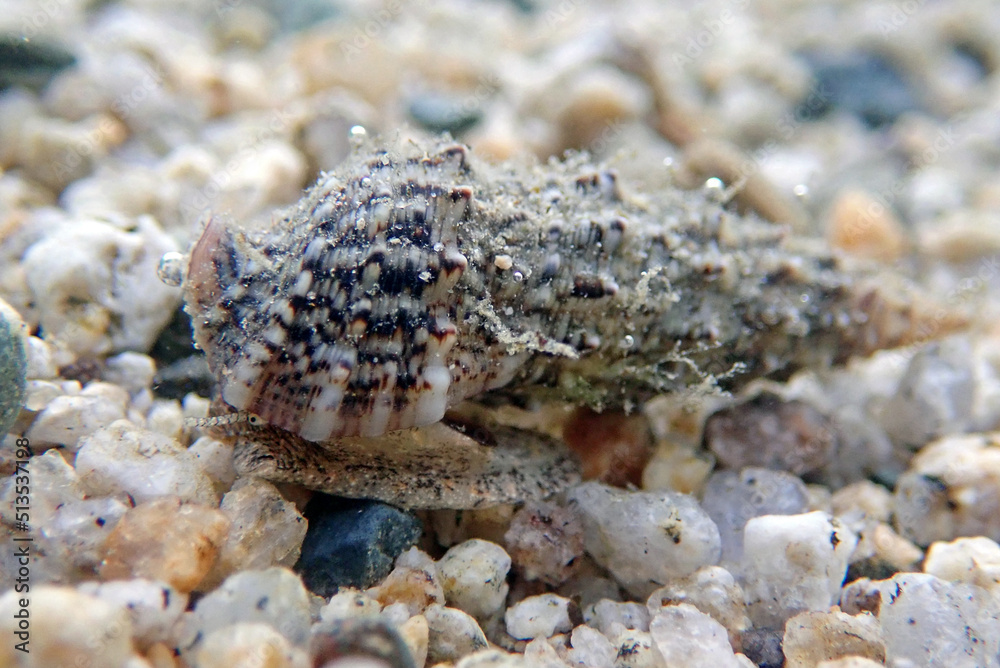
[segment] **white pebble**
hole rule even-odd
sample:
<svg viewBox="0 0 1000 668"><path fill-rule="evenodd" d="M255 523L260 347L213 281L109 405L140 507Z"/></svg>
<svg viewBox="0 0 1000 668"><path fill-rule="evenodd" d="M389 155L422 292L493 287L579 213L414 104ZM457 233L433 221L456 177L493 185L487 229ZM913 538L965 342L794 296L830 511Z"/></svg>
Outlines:
<svg viewBox="0 0 1000 668"><path fill-rule="evenodd" d="M22 259L26 281L38 309L40 323L48 338L56 340L77 354L100 355L116 350L147 350L170 319L180 299L178 291L150 278L154 276L159 259L165 252L177 250L176 242L149 216L136 218L134 231L126 231L104 222L85 219L68 220L29 248Z"/></svg>
<svg viewBox="0 0 1000 668"><path fill-rule="evenodd" d="M926 546L935 541L945 541L961 536L1000 536L1000 513L983 511L1000 506L1000 458L997 434L949 435L922 448L910 462L910 469L900 477L896 485L894 517L900 534L918 545Z"/></svg>
<svg viewBox="0 0 1000 668"><path fill-rule="evenodd" d="M43 529L48 526L58 508L66 504L82 500L85 495L85 490L75 470L69 465L58 451L53 449L36 456L29 460L30 481L30 517L32 529ZM5 476L0 483L0 517L6 525L14 525L16 513L15 509L18 493L16 476Z"/></svg>
<svg viewBox="0 0 1000 668"><path fill-rule="evenodd" d="M36 412L43 410L49 404L58 397L66 394L61 384L56 382L45 380L28 380L26 386L26 393L24 405L25 409Z"/></svg>
<svg viewBox="0 0 1000 668"><path fill-rule="evenodd" d="M537 638L528 643L525 647L523 655L525 660L529 666L541 668L567 668L567 664L561 659L557 651L552 645L548 639L542 638Z"/></svg>
<svg viewBox="0 0 1000 668"><path fill-rule="evenodd" d="M750 518L766 515L786 515L802 513L808 510L808 491L801 479L785 471L774 471L762 468L748 467L738 471L719 471L713 474L706 484L701 501L702 506L719 528L722 545L721 562L728 566L738 564L742 556L744 527Z"/></svg>
<svg viewBox="0 0 1000 668"><path fill-rule="evenodd" d="M758 627L782 627L787 619L800 612L826 610L836 599L845 575L849 559L857 543L857 536L825 512L816 512L788 516L770 515L751 519L746 525L742 566L745 594L751 620Z"/></svg>
<svg viewBox="0 0 1000 668"><path fill-rule="evenodd" d="M309 595L300 578L290 570L278 566L261 571L244 571L230 577L217 589L209 593L196 604L193 612L185 613L180 623L177 636L182 654L189 654L198 643L214 631L238 623L267 623L295 645L304 645L308 637L311 619Z"/></svg>
<svg viewBox="0 0 1000 668"><path fill-rule="evenodd" d="M379 614L381 606L378 601L361 591L353 588L343 588L331 597L330 601L321 608L319 613L321 621L327 622L353 618L375 616Z"/></svg>
<svg viewBox="0 0 1000 668"><path fill-rule="evenodd" d="M584 621L589 625L597 629L609 637L623 629L630 629L648 631L648 627L651 616L649 611L645 605L635 602L618 602L607 599L603 599L584 609Z"/></svg>
<svg viewBox="0 0 1000 668"><path fill-rule="evenodd" d="M51 345L42 339L34 336L28 336L26 350L27 363L26 378L31 379L54 379L58 377L58 369L54 359Z"/></svg>
<svg viewBox="0 0 1000 668"><path fill-rule="evenodd" d="M188 452L196 458L198 464L211 480L217 493L223 494L229 490L235 482L237 475L235 470L232 446L228 445L210 437L205 436L198 439L188 448Z"/></svg>
<svg viewBox="0 0 1000 668"><path fill-rule="evenodd" d="M573 629L570 641L571 647L567 653L567 661L572 666L579 666L583 668L613 668L617 649L606 636L597 630L585 625L581 625Z"/></svg>
<svg viewBox="0 0 1000 668"><path fill-rule="evenodd" d="M525 664L521 655L517 654L511 654L502 650L491 648L477 651L464 657L455 664L455 668L528 668Z"/></svg>
<svg viewBox="0 0 1000 668"><path fill-rule="evenodd" d="M260 570L273 566L293 567L298 559L308 525L293 502L285 500L273 484L262 479L250 478L239 482L235 488L223 497L220 509L231 521L231 527L214 565L201 587L209 589L234 573L246 570Z"/></svg>
<svg viewBox="0 0 1000 668"><path fill-rule="evenodd" d="M195 457L173 439L138 427L126 420L119 420L83 439L76 457L76 468L83 486L90 495L112 495L127 492L137 503L168 495L176 495L184 501L216 507L218 499L211 480L200 467Z"/></svg>
<svg viewBox="0 0 1000 668"><path fill-rule="evenodd" d="M102 376L106 381L113 383L122 387L132 394L151 387L156 371L155 363L149 355L128 351L107 359Z"/></svg>
<svg viewBox="0 0 1000 668"><path fill-rule="evenodd" d="M886 642L886 665L906 665L931 668L939 666L996 668L1000 663L1000 601L981 588L963 583L954 584L926 574L914 573L901 573L878 583L881 594L879 617Z"/></svg>
<svg viewBox="0 0 1000 668"><path fill-rule="evenodd" d="M479 539L472 539L451 547L437 563L437 569L448 605L462 610L471 615L483 624L502 610L509 590L506 578L511 566L511 558L498 544Z"/></svg>
<svg viewBox="0 0 1000 668"><path fill-rule="evenodd" d="M206 636L195 653L192 668L226 668L259 666L269 668L308 668L312 665L303 649L294 648L288 640L271 626L264 623L238 623L213 631Z"/></svg>
<svg viewBox="0 0 1000 668"><path fill-rule="evenodd" d="M703 566L718 563L721 547L718 527L691 496L670 492L629 492L594 482L581 484L571 492L569 498L581 511L585 529L585 548L597 563L608 569L618 582L635 595L645 597L657 586L672 577L684 576Z"/></svg>
<svg viewBox="0 0 1000 668"><path fill-rule="evenodd" d="M727 628L731 640L734 640L751 627L751 623L747 613L744 591L729 571L719 566L707 566L684 578L674 579L652 593L646 603L650 615L655 617L665 606L686 603L713 617Z"/></svg>
<svg viewBox="0 0 1000 668"><path fill-rule="evenodd" d="M937 542L929 547L923 566L925 573L953 582L963 582L979 586L1000 596L1000 545L985 536L967 538L960 538L949 543Z"/></svg>
<svg viewBox="0 0 1000 668"><path fill-rule="evenodd" d="M129 399L128 394L122 389L110 384L94 382L89 384L79 395L55 397L35 419L25 435L33 443L57 444L64 446L69 452L74 452L79 448L81 439L97 431L99 428L125 417Z"/></svg>
<svg viewBox="0 0 1000 668"><path fill-rule="evenodd" d="M174 625L187 607L188 595L179 591L167 584L145 579L111 581L102 583L94 581L81 583L78 590L82 593L90 595L114 605L126 608L131 621L133 639L144 649L157 642L171 642Z"/></svg>
<svg viewBox="0 0 1000 668"><path fill-rule="evenodd" d="M657 648L664 658L666 668L693 666L711 666L715 668L741 668L741 663L736 657L728 638L726 629L710 616L687 604L680 604L675 606L668 606L653 618L650 624L650 633Z"/></svg>
<svg viewBox="0 0 1000 668"><path fill-rule="evenodd" d="M477 650L488 647L486 637L474 618L460 610L433 603L423 613L427 621L429 634L428 645L428 660L431 664L448 661L456 661L460 658Z"/></svg>
<svg viewBox="0 0 1000 668"><path fill-rule="evenodd" d="M0 629L6 641L0 644L0 666L122 666L130 655L132 648L132 627L125 608L69 588L41 585L31 587L30 605L27 609L30 616L29 628L24 638L18 638L18 620L14 617L21 610L20 601L25 595L11 590L0 597ZM29 641L25 648L30 653L23 653L14 647L23 640Z"/></svg>
<svg viewBox="0 0 1000 668"><path fill-rule="evenodd" d="M508 609L505 614L505 618L507 633L516 639L527 640L538 638L547 638L559 633L567 632L573 627L568 613L570 600L552 593L527 597Z"/></svg>
<svg viewBox="0 0 1000 668"><path fill-rule="evenodd" d="M42 525L42 531L45 542L47 555L55 557L73 575L73 579L94 574L103 559L105 542L111 532L130 507L118 499L107 497L68 501L58 506L51 518Z"/></svg>
<svg viewBox="0 0 1000 668"><path fill-rule="evenodd" d="M168 436L179 441L183 436L184 425L183 420L183 414L180 403L175 400L168 400L156 399L153 403L146 416L146 428L154 432Z"/></svg>

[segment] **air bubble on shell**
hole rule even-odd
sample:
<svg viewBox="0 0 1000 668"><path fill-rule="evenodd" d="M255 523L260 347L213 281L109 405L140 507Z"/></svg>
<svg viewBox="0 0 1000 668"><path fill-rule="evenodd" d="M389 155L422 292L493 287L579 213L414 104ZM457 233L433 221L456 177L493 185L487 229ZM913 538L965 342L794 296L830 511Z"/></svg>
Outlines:
<svg viewBox="0 0 1000 668"><path fill-rule="evenodd" d="M174 287L178 287L182 284L186 265L186 257L182 253L176 252L168 252L162 256L157 269L157 274L160 280L165 284Z"/></svg>

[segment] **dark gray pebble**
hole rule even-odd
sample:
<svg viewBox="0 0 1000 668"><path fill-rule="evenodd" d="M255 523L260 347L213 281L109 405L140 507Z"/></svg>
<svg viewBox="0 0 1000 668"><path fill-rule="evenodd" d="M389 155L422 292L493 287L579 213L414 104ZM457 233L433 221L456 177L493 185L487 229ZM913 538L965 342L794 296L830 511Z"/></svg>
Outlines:
<svg viewBox="0 0 1000 668"><path fill-rule="evenodd" d="M38 40L28 40L16 35L0 35L0 90L16 86L20 86L36 90L44 88L58 72L75 63L75 56L61 46Z"/></svg>
<svg viewBox="0 0 1000 668"><path fill-rule="evenodd" d="M388 575L397 556L414 544L422 532L422 524L415 516L396 507L376 501L349 499L318 494L308 504L305 513L309 526L295 570L300 573L307 587L318 596L328 597L336 593L339 587L370 587Z"/></svg>
<svg viewBox="0 0 1000 668"><path fill-rule="evenodd" d="M742 635L743 654L761 668L783 668L785 661L783 653L783 635L778 630L766 629L752 629Z"/></svg>
<svg viewBox="0 0 1000 668"><path fill-rule="evenodd" d="M448 132L456 136L478 124L482 119L481 101L471 94L467 98L437 93L425 93L412 99L409 106L410 117L421 127L433 133Z"/></svg>
<svg viewBox="0 0 1000 668"><path fill-rule="evenodd" d="M6 433L13 425L19 414L25 399L27 362L24 335L21 327L21 323L6 317L4 311L0 308L0 436Z"/></svg>
<svg viewBox="0 0 1000 668"><path fill-rule="evenodd" d="M836 111L842 111L856 116L870 128L876 129L891 124L903 113L918 110L920 106L908 82L893 63L879 54L868 52L853 52L844 54L818 53L805 54L804 59L811 65L815 81L813 92L802 104L798 114L802 119L815 119Z"/></svg>

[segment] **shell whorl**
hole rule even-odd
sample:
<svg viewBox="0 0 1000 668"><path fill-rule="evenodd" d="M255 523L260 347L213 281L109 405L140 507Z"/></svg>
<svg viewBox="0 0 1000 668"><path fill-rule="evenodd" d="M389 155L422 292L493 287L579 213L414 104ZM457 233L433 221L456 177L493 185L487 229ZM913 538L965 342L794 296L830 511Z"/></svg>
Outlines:
<svg viewBox="0 0 1000 668"><path fill-rule="evenodd" d="M441 420L448 405L510 379L473 350L457 350L459 306L454 290L470 263L463 251L461 229L477 216L473 190L469 185L466 148L454 145L442 147L431 156L399 157L383 150L345 174L324 176L300 202L269 230L255 236L236 232L217 219L211 220L192 252L186 289L197 340L220 375L221 397L236 410L254 413L269 423L313 441L353 435L371 436Z"/></svg>

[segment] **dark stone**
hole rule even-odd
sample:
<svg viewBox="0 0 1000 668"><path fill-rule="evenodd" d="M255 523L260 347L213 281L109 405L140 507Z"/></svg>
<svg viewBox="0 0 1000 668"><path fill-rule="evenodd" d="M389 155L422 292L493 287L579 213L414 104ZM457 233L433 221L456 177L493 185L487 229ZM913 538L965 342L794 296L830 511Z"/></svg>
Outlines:
<svg viewBox="0 0 1000 668"><path fill-rule="evenodd" d="M216 383L215 379L208 365L204 354L199 353L182 359L158 370L154 378L152 389L160 397L170 399L180 399L192 392L204 397L211 397Z"/></svg>
<svg viewBox="0 0 1000 668"><path fill-rule="evenodd" d="M16 85L35 90L42 90L58 72L76 63L75 57L69 51L58 45L34 39L28 40L16 35L0 36L0 91Z"/></svg>
<svg viewBox="0 0 1000 668"><path fill-rule="evenodd" d="M409 105L409 115L419 126L433 133L448 132L456 136L473 127L481 121L483 116L481 108L482 101L471 94L462 98L450 95L435 93L425 93L412 99Z"/></svg>
<svg viewBox="0 0 1000 668"><path fill-rule="evenodd" d="M12 428L19 414L25 399L27 363L25 335L22 324L15 317L7 318L4 311L0 309L0 437Z"/></svg>
<svg viewBox="0 0 1000 668"><path fill-rule="evenodd" d="M785 661L783 650L783 633L772 629L753 629L746 632L742 635L743 654L761 668L783 668Z"/></svg>
<svg viewBox="0 0 1000 668"><path fill-rule="evenodd" d="M295 570L300 573L307 587L318 596L328 597L336 593L339 587L369 588L388 575L397 556L414 544L422 532L422 524L415 516L396 507L376 501L349 499L317 493L308 504L304 513L308 523L308 529Z"/></svg>
<svg viewBox="0 0 1000 668"><path fill-rule="evenodd" d="M849 583L864 578L872 580L884 580L892 577L902 570L893 564L881 559L875 557L871 557L853 563L849 565L845 578L845 583Z"/></svg>
<svg viewBox="0 0 1000 668"><path fill-rule="evenodd" d="M795 117L805 120L817 119L835 111L841 111L855 115L870 128L875 129L892 124L901 114L920 109L920 105L909 84L893 63L877 53L869 52L832 53L823 52L803 54L804 59L811 67L815 81L813 91L800 105Z"/></svg>
<svg viewBox="0 0 1000 668"><path fill-rule="evenodd" d="M175 362L199 353L193 342L193 331L190 318L183 307L178 307L167 325L160 333L150 350L149 354L157 364L158 368L167 366Z"/></svg>
<svg viewBox="0 0 1000 668"><path fill-rule="evenodd" d="M166 327L160 332L149 353L155 362L158 370L153 381L153 391L160 397L170 399L180 399L192 392L205 397L212 396L216 381L208 366L204 353L196 348L193 342L193 334L190 318L181 306L179 307Z"/></svg>

